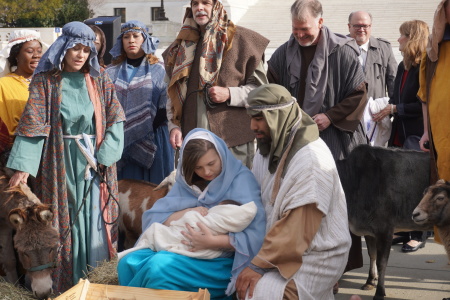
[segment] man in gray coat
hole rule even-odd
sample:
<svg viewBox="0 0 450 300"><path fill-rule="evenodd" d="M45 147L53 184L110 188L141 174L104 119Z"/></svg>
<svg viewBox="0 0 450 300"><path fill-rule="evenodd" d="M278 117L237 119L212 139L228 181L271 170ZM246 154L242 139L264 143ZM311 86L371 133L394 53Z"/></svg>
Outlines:
<svg viewBox="0 0 450 300"><path fill-rule="evenodd" d="M348 21L348 25L350 37L354 38L360 49L360 56L358 57L363 68L366 80L368 84L368 91L367 96L374 99L386 97L386 92L390 99L393 95L394 85L397 69L397 65L391 45L386 39L371 37L372 16L369 12L361 11L351 12Z"/></svg>
<svg viewBox="0 0 450 300"><path fill-rule="evenodd" d="M367 142L364 130L360 121L367 102L365 81L363 71L358 60L359 51L357 45L353 39L333 32L324 25L322 6L319 0L296 0L291 7L292 33L290 39L275 51L268 62L268 69L267 76L270 83L274 83L284 86L297 101L300 106L316 123L320 131L320 136L328 146L336 160L345 158L353 148L360 144Z"/></svg>

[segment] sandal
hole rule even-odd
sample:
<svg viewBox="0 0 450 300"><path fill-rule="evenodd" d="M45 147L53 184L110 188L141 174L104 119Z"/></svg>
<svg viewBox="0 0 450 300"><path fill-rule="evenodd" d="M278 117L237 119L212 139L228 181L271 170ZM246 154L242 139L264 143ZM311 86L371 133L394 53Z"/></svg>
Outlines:
<svg viewBox="0 0 450 300"><path fill-rule="evenodd" d="M336 283L333 287L333 294L337 294L339 290L339 285L337 281Z"/></svg>

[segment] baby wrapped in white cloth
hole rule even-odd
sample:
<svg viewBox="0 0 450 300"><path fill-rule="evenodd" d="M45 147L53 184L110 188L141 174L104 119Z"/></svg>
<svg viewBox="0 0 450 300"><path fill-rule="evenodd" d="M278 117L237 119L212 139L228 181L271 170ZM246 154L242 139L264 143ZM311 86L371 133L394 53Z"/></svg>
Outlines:
<svg viewBox="0 0 450 300"><path fill-rule="evenodd" d="M222 251L206 249L193 252L189 251L189 247L180 242L186 238L181 234L181 231L186 231L186 224L192 226L195 230L200 231L197 222L205 224L211 231L213 235L226 234L230 232L241 232L251 223L255 216L257 211L256 205L253 201L240 206L235 204L225 204L231 202L238 203L231 200L226 200L209 209L207 215L202 216L200 212L194 210L186 212L180 219L171 222L169 227L159 223L154 223L143 232L135 246L118 254L119 261L124 256L131 252L146 248L149 248L155 251L160 251L164 250L195 258L208 259L218 258L222 253Z"/></svg>

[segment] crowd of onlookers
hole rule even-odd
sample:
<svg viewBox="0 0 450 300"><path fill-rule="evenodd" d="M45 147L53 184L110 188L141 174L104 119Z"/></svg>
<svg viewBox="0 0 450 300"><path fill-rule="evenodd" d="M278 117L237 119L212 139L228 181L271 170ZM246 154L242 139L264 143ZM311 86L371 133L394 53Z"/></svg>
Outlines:
<svg viewBox="0 0 450 300"><path fill-rule="evenodd" d="M238 206L254 202L256 207L248 226L238 232L212 233L208 226L188 223L178 237L186 253L213 250L218 255L207 260L163 250L137 249L121 258L118 267L120 284L161 289L194 290L207 287L214 299L233 297L259 299L331 299L343 272L362 266L361 238L349 233L345 198L334 161L345 158L360 143L430 152L433 184L439 177L450 181L449 142L445 113L449 111L446 55L450 55L450 5L444 0L438 5L431 33L425 21L408 20L400 25L398 43L404 59L397 65L390 42L371 35L372 15L365 11L353 11L348 18L349 36L333 33L326 25L319 0L296 0L291 7L292 36L275 51L264 69L264 52L269 42L263 35L231 23L220 0L191 0L176 40L163 52L163 63L154 55L160 40L149 35L144 24L138 20L124 23L112 49L112 64L105 66L103 58L106 45L105 35L99 27L71 21L62 28L62 34L50 47L42 42L38 32L24 29L13 31L0 60L0 164L15 170L9 185L28 183L43 202L51 204L55 212L54 226L62 235L71 226L70 238L61 238L62 249L53 276L55 292L63 292L75 284L91 267L116 255L118 235L116 220L118 215L117 186L119 179L134 179L159 183L176 168L176 183L167 196L159 200L143 217L143 231L158 223L168 226L192 211L205 217L209 209L231 199ZM403 243L402 252L413 252L425 246L427 232L396 233L393 243Z"/></svg>

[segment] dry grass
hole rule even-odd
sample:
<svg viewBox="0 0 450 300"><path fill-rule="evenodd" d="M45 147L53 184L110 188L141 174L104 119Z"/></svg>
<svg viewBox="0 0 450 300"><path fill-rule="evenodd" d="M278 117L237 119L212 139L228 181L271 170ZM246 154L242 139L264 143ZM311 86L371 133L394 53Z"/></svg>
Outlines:
<svg viewBox="0 0 450 300"><path fill-rule="evenodd" d="M105 261L100 265L88 273L86 277L91 283L111 285L118 285L117 262L117 258L110 261Z"/></svg>
<svg viewBox="0 0 450 300"><path fill-rule="evenodd" d="M92 283L110 285L118 285L117 264L117 258L111 261L105 261L96 268L89 272L86 277ZM0 300L37 300L33 297L33 293L25 288L16 286L5 281L5 279L0 275ZM51 299L57 296L51 295Z"/></svg>
<svg viewBox="0 0 450 300"><path fill-rule="evenodd" d="M5 281L3 277L0 276L0 299L5 300L36 300L33 296L32 292L29 291L22 287L19 287Z"/></svg>

